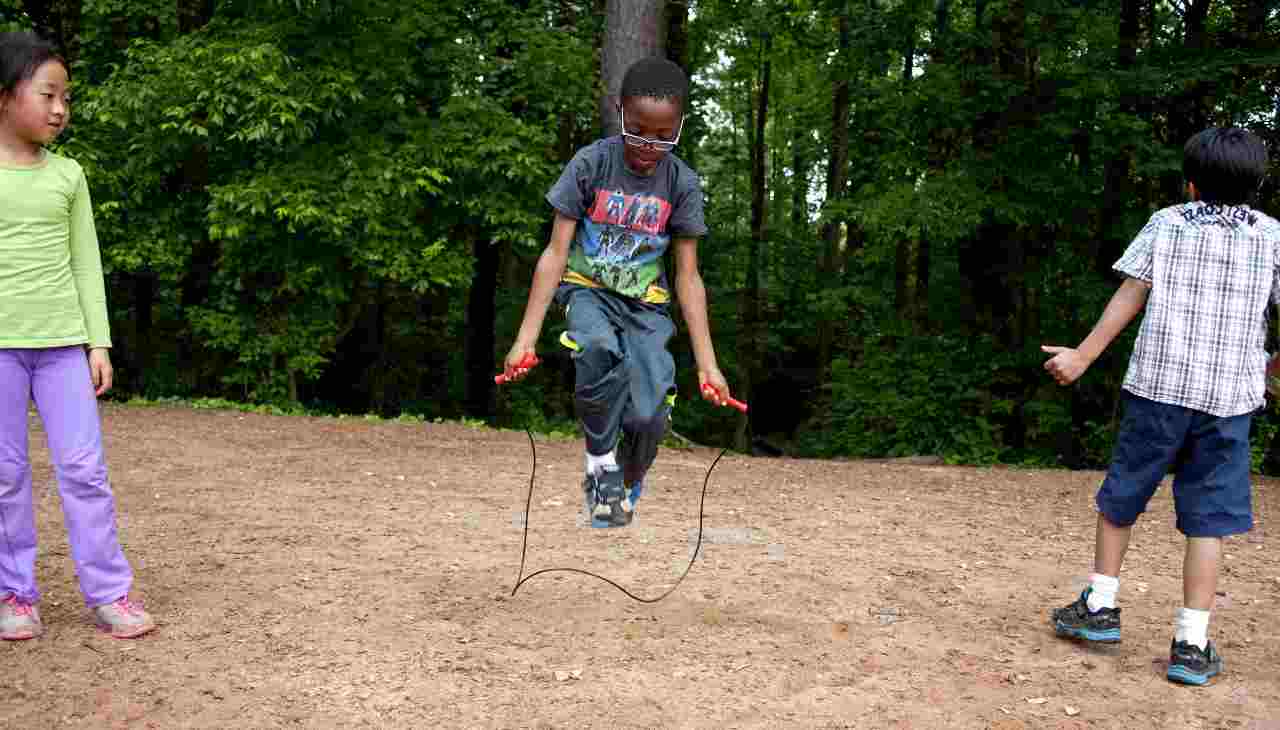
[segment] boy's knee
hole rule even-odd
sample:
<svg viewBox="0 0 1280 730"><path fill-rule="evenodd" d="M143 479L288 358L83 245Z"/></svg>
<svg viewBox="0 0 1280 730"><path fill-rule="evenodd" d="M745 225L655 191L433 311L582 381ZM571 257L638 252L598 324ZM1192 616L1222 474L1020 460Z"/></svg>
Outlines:
<svg viewBox="0 0 1280 730"><path fill-rule="evenodd" d="M627 420L627 430L633 433L650 435L660 438L664 435L668 425L668 409L664 406L656 413L649 416L630 416Z"/></svg>
<svg viewBox="0 0 1280 730"><path fill-rule="evenodd" d="M1119 488L1108 478L1100 488L1095 499L1097 509L1104 519L1115 527L1131 527L1145 510L1151 496L1142 490L1127 488Z"/></svg>

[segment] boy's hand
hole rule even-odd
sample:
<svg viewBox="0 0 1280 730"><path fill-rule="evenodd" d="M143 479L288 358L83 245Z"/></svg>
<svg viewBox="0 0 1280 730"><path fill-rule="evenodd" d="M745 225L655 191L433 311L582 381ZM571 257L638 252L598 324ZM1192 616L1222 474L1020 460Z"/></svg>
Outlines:
<svg viewBox="0 0 1280 730"><path fill-rule="evenodd" d="M538 361L533 347L517 342L511 349L504 362L504 371L503 376L506 382L517 381L525 377L531 368L528 363Z"/></svg>
<svg viewBox="0 0 1280 730"><path fill-rule="evenodd" d="M731 395L730 389L722 373L716 368L705 370L700 369L698 373L699 381L699 389L703 398L720 406L726 405ZM713 391L705 386L712 385Z"/></svg>
<svg viewBox="0 0 1280 730"><path fill-rule="evenodd" d="M1276 354L1268 362L1265 370L1266 392L1274 398L1280 396L1280 354Z"/></svg>
<svg viewBox="0 0 1280 730"><path fill-rule="evenodd" d="M113 382L113 368L106 348L94 348L89 351L88 358L92 383L95 388L96 396L101 396L111 389Z"/></svg>
<svg viewBox="0 0 1280 730"><path fill-rule="evenodd" d="M1056 346L1042 346L1042 351L1052 354L1052 358L1045 362L1044 367L1060 385L1069 385L1079 378L1091 364L1090 360L1076 349Z"/></svg>

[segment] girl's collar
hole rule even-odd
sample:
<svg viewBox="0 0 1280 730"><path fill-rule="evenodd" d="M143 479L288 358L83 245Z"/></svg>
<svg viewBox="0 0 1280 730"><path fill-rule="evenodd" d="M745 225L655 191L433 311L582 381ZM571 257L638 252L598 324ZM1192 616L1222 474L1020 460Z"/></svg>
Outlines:
<svg viewBox="0 0 1280 730"><path fill-rule="evenodd" d="M50 157L50 153L45 149L41 148L38 161L33 164L19 164L7 161L0 157L0 169L15 171L34 170L42 169L48 165Z"/></svg>

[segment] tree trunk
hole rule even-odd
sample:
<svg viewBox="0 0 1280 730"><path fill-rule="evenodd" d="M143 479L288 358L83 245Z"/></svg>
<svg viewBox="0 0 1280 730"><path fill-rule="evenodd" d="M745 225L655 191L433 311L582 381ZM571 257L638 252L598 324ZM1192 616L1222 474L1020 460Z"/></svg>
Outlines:
<svg viewBox="0 0 1280 730"><path fill-rule="evenodd" d="M918 263L913 255L919 248L916 242L904 237L897 242L895 253L895 310L899 316L905 318L909 317L914 318L917 313L916 293L920 287L911 288L910 282L914 266ZM903 63L899 79L904 90L911 84L915 51L915 26L910 26L903 46ZM939 14L945 19L945 9L941 9ZM946 7L939 3L940 8Z"/></svg>
<svg viewBox="0 0 1280 730"><path fill-rule="evenodd" d="M1166 141L1167 145L1180 151L1188 139L1208 125L1213 104L1214 82L1208 79L1195 79L1183 82L1183 91L1171 97L1168 111L1169 127L1169 137ZM1183 19L1183 54L1189 60L1201 55L1211 44L1205 26L1213 0L1189 0ZM1176 201L1182 197L1183 180L1179 171L1171 171L1162 178L1163 191L1167 200Z"/></svg>
<svg viewBox="0 0 1280 730"><path fill-rule="evenodd" d="M915 273L914 312L915 332L920 333L928 332L931 326L930 298L931 248L927 230L918 239L915 254Z"/></svg>
<svg viewBox="0 0 1280 730"><path fill-rule="evenodd" d="M565 108L559 116L557 143L557 158L559 162L566 163L570 160L575 150L575 115L572 108ZM562 0L557 21L558 26L565 32L569 32L573 27L575 20L574 5L567 0Z"/></svg>
<svg viewBox="0 0 1280 730"><path fill-rule="evenodd" d="M1246 53L1275 49L1275 43L1269 43L1265 32L1268 0L1231 0L1232 24L1229 36L1228 46ZM1251 71L1247 65L1241 64L1236 66L1232 75L1232 91L1235 96L1246 95L1249 82L1257 78L1257 73ZM1244 120L1232 119L1231 124L1242 125Z"/></svg>
<svg viewBox="0 0 1280 730"><path fill-rule="evenodd" d="M139 273L126 275L132 291L133 315L130 325L132 336L129 341L128 363L129 367L129 387L135 394L146 395L148 386L148 375L152 369L154 361L154 344L151 337L154 325L154 311L157 277L152 271L146 271Z"/></svg>
<svg viewBox="0 0 1280 730"><path fill-rule="evenodd" d="M465 356L466 382L466 414L473 418L485 418L492 414L492 402L495 385L493 379L496 338L495 333L496 310L495 297L498 278L500 247L474 231L469 231L475 259L473 276L468 298Z"/></svg>
<svg viewBox="0 0 1280 730"><path fill-rule="evenodd" d="M665 0L606 0L605 38L601 54L601 74L606 93L600 103L601 126L606 137L620 134L620 125L615 106L617 102L623 77L630 65L643 58L663 55L665 51Z"/></svg>
<svg viewBox="0 0 1280 730"><path fill-rule="evenodd" d="M668 58L677 64L691 77L693 73L689 41L689 0L668 0L666 11L667 20L666 52ZM697 170L697 152L703 126L696 117L687 120L683 129L679 154L683 160ZM684 109L687 117L691 113L697 90L690 84L689 95L684 102Z"/></svg>
<svg viewBox="0 0 1280 730"><path fill-rule="evenodd" d="M910 255L911 243L909 239L903 238L897 242L895 249L894 270L894 311L900 317L906 317L909 312L910 280L910 269L911 259Z"/></svg>
<svg viewBox="0 0 1280 730"><path fill-rule="evenodd" d="M973 315L967 324L970 331L994 333L1008 347L1022 337L1021 314L1025 299L1025 232L1009 222L1000 220L996 208L983 211L984 221L960 247L960 268L973 298ZM1028 52L1026 38L1026 6L1023 0L1009 0L991 20L992 44L975 49L978 61L984 65L990 64L993 78L1013 86L1015 97L1008 106L1009 111L991 110L980 113L975 120L972 130L974 157L982 164L995 158L1014 125L1031 125L1037 123L1028 82ZM1008 190L1008 180L997 176L991 183L992 194Z"/></svg>
<svg viewBox="0 0 1280 730"><path fill-rule="evenodd" d="M804 124L797 120L794 123L792 139L792 179L791 222L797 235L805 235L809 227L808 210L808 160L806 154L806 130Z"/></svg>
<svg viewBox="0 0 1280 730"><path fill-rule="evenodd" d="M37 34L54 44L69 63L73 63L78 59L80 46L80 32L82 17L82 0L22 0L22 9L31 20Z"/></svg>
<svg viewBox="0 0 1280 730"><path fill-rule="evenodd" d="M760 80L758 92L758 110L755 115L751 165L752 172L751 235L748 245L747 281L742 314L743 328L741 380L738 388L743 400L750 402L753 398L755 381L761 369L761 346L760 339L761 299L764 295L761 286L761 260L767 234L767 195L766 162L768 151L766 136L771 77L771 35L766 31L762 40ZM753 436L751 419L749 414L739 414L735 438L735 448L749 453Z"/></svg>
<svg viewBox="0 0 1280 730"><path fill-rule="evenodd" d="M1096 250L1091 255L1096 270L1104 277L1109 276L1112 264L1122 252L1128 237L1126 232L1114 230L1126 204L1132 200L1130 178L1135 145L1126 141L1114 152L1108 155L1104 164L1104 186L1097 231L1093 238ZM1133 85L1130 74L1136 64L1141 29L1140 16L1142 0L1121 0L1117 65L1123 84ZM1137 96L1132 93L1121 93L1120 106L1122 115L1130 115L1136 112L1135 100Z"/></svg>
<svg viewBox="0 0 1280 730"><path fill-rule="evenodd" d="M667 0L666 5L666 57L688 72L690 63L689 50L688 22L689 14L689 0Z"/></svg>
<svg viewBox="0 0 1280 730"><path fill-rule="evenodd" d="M199 30L208 24L214 15L214 0L177 0L177 17L179 34L187 34Z"/></svg>
<svg viewBox="0 0 1280 730"><path fill-rule="evenodd" d="M203 371L196 356L197 348L189 317L192 309L207 302L219 254L217 245L205 237L193 241L191 254L187 267L178 283L180 294L179 301L183 316L186 320L185 326L176 343L176 355L179 378L192 393L200 392L203 386ZM168 183L175 194L206 196L209 179L209 151L206 144L195 142L177 174ZM177 13L180 32L184 34L199 30L212 19L212 0L177 0Z"/></svg>
<svg viewBox="0 0 1280 730"><path fill-rule="evenodd" d="M850 60L851 30L848 2L842 5L837 21L838 31L837 56L834 71L832 110L832 130L827 172L826 201L828 205L839 203L844 198L849 164L849 131L850 99L849 74L853 71ZM822 229L819 275L819 287L834 284L839 253L840 227L836 219L828 211ZM819 317L818 332L818 367L819 381L824 380L831 361L834 335L834 318L824 315Z"/></svg>

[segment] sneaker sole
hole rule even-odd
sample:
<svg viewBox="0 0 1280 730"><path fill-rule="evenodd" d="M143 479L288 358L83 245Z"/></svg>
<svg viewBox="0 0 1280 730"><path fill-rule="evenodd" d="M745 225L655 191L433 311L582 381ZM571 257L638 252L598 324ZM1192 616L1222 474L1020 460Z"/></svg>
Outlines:
<svg viewBox="0 0 1280 730"><path fill-rule="evenodd" d="M591 511L589 506L584 515L585 519L582 521L594 529L604 529L624 527L629 526L634 520L635 512L634 508L630 513L623 513L625 516L621 522L615 522L613 516L603 517L596 517Z"/></svg>
<svg viewBox="0 0 1280 730"><path fill-rule="evenodd" d="M1197 673L1182 665L1171 665L1168 670L1166 675L1168 680L1179 683L1197 686L1202 686L1208 684L1212 678L1221 672L1221 665L1218 669L1203 673Z"/></svg>
<svg viewBox="0 0 1280 730"><path fill-rule="evenodd" d="M584 490L584 520L592 529L604 529L626 527L633 522L635 513L634 502L631 510L625 510L621 512L622 517L618 517L612 514L605 516L596 516L594 511L596 506L592 495Z"/></svg>
<svg viewBox="0 0 1280 730"><path fill-rule="evenodd" d="M629 511L624 511L606 516L597 517L594 513L591 516L591 527L597 529L604 529L630 526L634 518L634 508Z"/></svg>
<svg viewBox="0 0 1280 730"><path fill-rule="evenodd" d="M0 640L9 641L19 641L35 639L40 636L43 632L41 629L36 629L26 632L14 632L0 635Z"/></svg>
<svg viewBox="0 0 1280 730"><path fill-rule="evenodd" d="M1120 629L1096 630L1066 626L1060 623L1055 623L1055 630L1058 636L1098 643L1119 643L1121 639Z"/></svg>
<svg viewBox="0 0 1280 730"><path fill-rule="evenodd" d="M156 627L155 623L123 630L116 630L107 625L97 624L97 628L113 638L122 639L130 639L140 637L153 631Z"/></svg>

